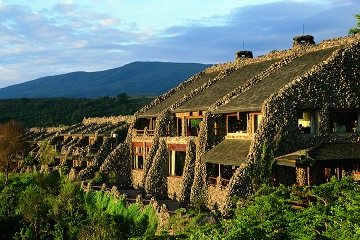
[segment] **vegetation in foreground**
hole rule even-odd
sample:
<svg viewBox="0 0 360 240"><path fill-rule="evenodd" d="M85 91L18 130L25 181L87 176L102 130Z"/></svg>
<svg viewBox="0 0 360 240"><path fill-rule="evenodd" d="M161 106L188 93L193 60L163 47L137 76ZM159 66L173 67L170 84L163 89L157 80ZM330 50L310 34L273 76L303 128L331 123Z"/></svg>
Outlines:
<svg viewBox="0 0 360 240"><path fill-rule="evenodd" d="M0 123L5 123L13 119L18 122L22 122L26 128L35 127L46 127L64 125L72 125L81 122L84 118L95 117L106 117L124 115L131 115L144 106L152 101L156 97L152 96L137 96L129 97L126 93L122 93L114 97L105 96L105 97L89 99L90 98L40 98L0 99L0 110L1 114L0 119Z"/></svg>
<svg viewBox="0 0 360 240"><path fill-rule="evenodd" d="M249 199L245 201L238 201L231 218L221 220L216 224L201 224L205 216L197 215L190 215L187 213L179 214L175 217L171 219L168 231L176 233L172 239L277 239L360 239L360 186L349 177L339 180L334 178L328 183L312 187L288 187L282 186L276 187L264 186L255 194ZM293 206L303 205L308 203L308 207L296 208Z"/></svg>
<svg viewBox="0 0 360 240"><path fill-rule="evenodd" d="M159 221L157 215L152 208L148 207L143 208L138 204L127 205L122 197L116 202L113 195L106 194L100 191L84 193L78 184L61 177L57 171L49 174L40 173L16 174L11 175L7 185L4 185L5 177L1 175L0 182L0 239L176 239L360 239L360 186L348 177L339 181L334 178L328 183L319 186L307 187L264 186L248 200L241 201L237 198L231 217L223 219L215 214L201 214L193 210L179 209L176 215L172 216L167 225L158 229ZM293 206L303 206L306 201L307 206L298 209Z"/></svg>
<svg viewBox="0 0 360 240"><path fill-rule="evenodd" d="M132 204L127 206L125 199L120 197L116 202L112 194L106 194L101 191L91 191L88 193L84 193L79 184L70 181L60 176L59 172L55 171L49 174L37 173L21 174L11 175L8 184L4 187L5 178L2 176L0 180L0 230L0 239L125 239L152 236L154 236L157 229L158 223L157 217L152 208L150 207L141 208L140 204Z"/></svg>

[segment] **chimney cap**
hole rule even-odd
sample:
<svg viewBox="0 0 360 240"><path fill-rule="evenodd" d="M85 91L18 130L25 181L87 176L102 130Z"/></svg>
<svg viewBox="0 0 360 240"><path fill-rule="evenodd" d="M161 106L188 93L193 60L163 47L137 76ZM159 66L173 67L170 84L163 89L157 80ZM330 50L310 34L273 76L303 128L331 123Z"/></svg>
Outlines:
<svg viewBox="0 0 360 240"><path fill-rule="evenodd" d="M236 52L236 59L241 58L253 58L253 54L252 51L247 51L244 50Z"/></svg>
<svg viewBox="0 0 360 240"><path fill-rule="evenodd" d="M303 35L301 36L296 36L292 39L294 40L293 44L315 44L314 39L315 38L311 35Z"/></svg>

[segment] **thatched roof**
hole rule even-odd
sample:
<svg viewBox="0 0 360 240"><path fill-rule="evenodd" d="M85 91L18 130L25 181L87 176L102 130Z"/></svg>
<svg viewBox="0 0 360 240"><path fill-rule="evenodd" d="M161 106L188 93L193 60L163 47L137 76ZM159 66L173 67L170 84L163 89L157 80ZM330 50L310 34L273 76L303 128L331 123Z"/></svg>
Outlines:
<svg viewBox="0 0 360 240"><path fill-rule="evenodd" d="M334 144L323 144L319 145L309 148L301 150L282 156L276 158L277 164L282 165L295 167L297 165L312 162L316 164L329 164L329 160L333 164L351 164L356 162L360 162L360 143L341 143L337 144L333 143Z"/></svg>
<svg viewBox="0 0 360 240"><path fill-rule="evenodd" d="M174 110L174 112L200 111L206 110L216 101L239 86L243 85L247 82L253 77L265 70L272 64L276 61L273 60L268 60L257 63L250 64L240 68L235 71L230 73L226 76L213 84L208 88L204 91L196 95L186 102Z"/></svg>
<svg viewBox="0 0 360 240"><path fill-rule="evenodd" d="M277 71L264 79L247 90L241 94L237 97L233 99L228 103L224 105L219 107L214 113L231 113L235 112L256 111L261 111L262 105L265 100L272 94L277 92L286 84L292 81L296 76L300 76L304 74L308 71L315 65L319 64L330 56L338 47L332 48L316 51L305 54L297 58L290 63L282 67Z"/></svg>
<svg viewBox="0 0 360 240"><path fill-rule="evenodd" d="M202 156L201 161L206 162L234 166L238 166L246 160L249 151L251 140L235 139L225 139L209 151Z"/></svg>
<svg viewBox="0 0 360 240"><path fill-rule="evenodd" d="M197 79L193 82L187 85L183 88L177 90L175 87L174 91L175 90L170 96L146 111L140 114L139 117L155 117L157 116L164 110L180 99L185 95L189 94L189 93L202 85L210 79L213 79L220 73L215 71L215 72L206 73Z"/></svg>

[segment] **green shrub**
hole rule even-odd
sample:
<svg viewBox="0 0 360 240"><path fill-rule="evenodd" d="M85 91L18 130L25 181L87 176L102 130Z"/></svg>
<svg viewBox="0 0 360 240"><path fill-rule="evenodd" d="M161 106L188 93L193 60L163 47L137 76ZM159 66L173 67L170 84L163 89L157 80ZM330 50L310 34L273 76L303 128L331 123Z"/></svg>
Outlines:
<svg viewBox="0 0 360 240"><path fill-rule="evenodd" d="M61 175L65 176L65 175L69 174L70 170L70 169L67 165L63 165L60 167L60 171Z"/></svg>
<svg viewBox="0 0 360 240"><path fill-rule="evenodd" d="M95 176L90 182L91 185L99 185L103 183L103 178L101 174L97 172L96 171Z"/></svg>

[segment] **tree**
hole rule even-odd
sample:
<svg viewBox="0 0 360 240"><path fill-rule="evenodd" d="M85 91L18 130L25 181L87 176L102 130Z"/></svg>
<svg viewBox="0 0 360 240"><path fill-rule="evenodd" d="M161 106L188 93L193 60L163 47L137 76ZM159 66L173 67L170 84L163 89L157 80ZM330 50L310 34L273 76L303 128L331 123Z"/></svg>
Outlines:
<svg viewBox="0 0 360 240"><path fill-rule="evenodd" d="M0 124L0 168L6 177L4 185L7 185L9 172L12 168L16 166L15 162L19 152L23 151L25 146L26 140L25 142L24 135L25 132L23 124L12 120L4 124Z"/></svg>
<svg viewBox="0 0 360 240"><path fill-rule="evenodd" d="M28 186L20 195L18 208L25 221L29 224L28 228L32 234L27 234L33 235L34 239L39 239L41 235L45 235L49 233L48 224L49 226L48 219L48 213L51 206L51 200L50 202L51 195L49 195L47 191L38 186ZM22 236L28 239L31 236Z"/></svg>
<svg viewBox="0 0 360 240"><path fill-rule="evenodd" d="M353 36L357 34L358 33L360 33L360 14L354 14L354 16L357 20L357 24L356 22L357 27L352 27L348 32L349 35Z"/></svg>
<svg viewBox="0 0 360 240"><path fill-rule="evenodd" d="M46 141L42 143L38 152L38 159L40 164L49 164L53 162L55 157L58 153L53 145L50 144L49 141Z"/></svg>

